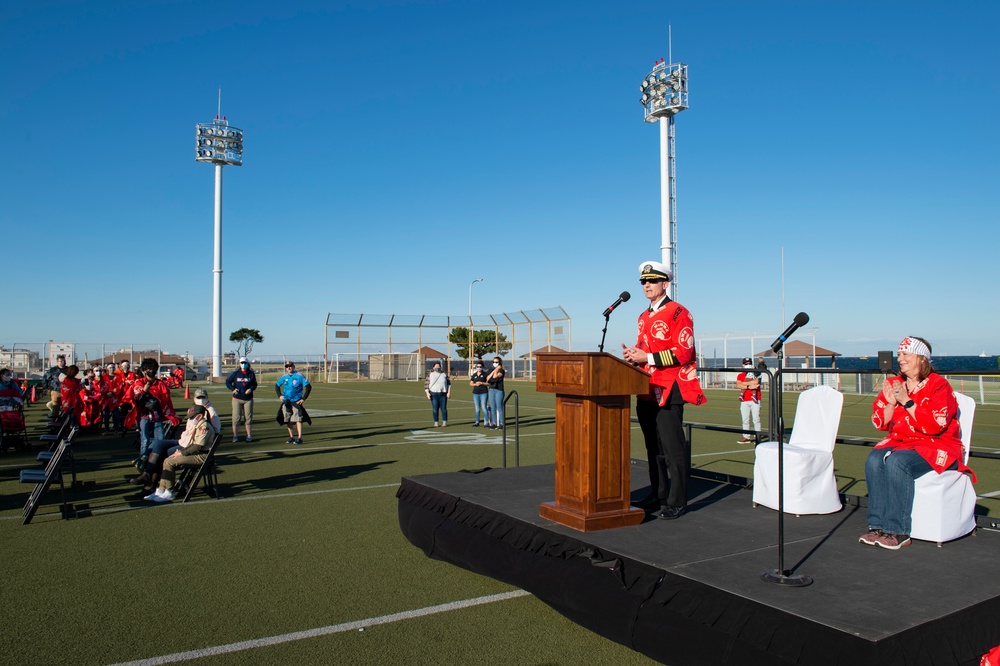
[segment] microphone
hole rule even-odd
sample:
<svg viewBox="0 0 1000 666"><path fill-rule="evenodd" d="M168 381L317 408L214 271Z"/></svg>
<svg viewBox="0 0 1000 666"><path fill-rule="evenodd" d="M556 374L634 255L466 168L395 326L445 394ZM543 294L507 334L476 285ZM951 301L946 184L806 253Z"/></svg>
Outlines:
<svg viewBox="0 0 1000 666"><path fill-rule="evenodd" d="M629 291L623 291L615 302L604 311L602 316L606 318L621 304L628 301L631 297Z"/></svg>
<svg viewBox="0 0 1000 666"><path fill-rule="evenodd" d="M801 312L794 316L793 321L777 339L772 343L771 348L773 352L777 353L787 339L800 327L808 323L809 321L809 316L805 312Z"/></svg>

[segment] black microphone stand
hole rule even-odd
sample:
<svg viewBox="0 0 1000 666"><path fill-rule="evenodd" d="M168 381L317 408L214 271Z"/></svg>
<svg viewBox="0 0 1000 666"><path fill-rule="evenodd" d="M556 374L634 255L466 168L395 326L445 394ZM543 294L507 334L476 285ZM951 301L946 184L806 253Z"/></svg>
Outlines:
<svg viewBox="0 0 1000 666"><path fill-rule="evenodd" d="M602 330L602 336L601 341L599 345L599 352L603 352L604 344L608 323L609 323L610 313L609 313L604 316L604 327Z"/></svg>
<svg viewBox="0 0 1000 666"><path fill-rule="evenodd" d="M782 387L783 383L783 343L777 350L778 367L772 387L772 399L775 403L776 408L771 411L777 414L778 472L778 569L770 570L760 575L763 581L783 586L802 587L812 584L813 579L807 575L799 574L793 575L784 569L784 485L783 466L784 432Z"/></svg>

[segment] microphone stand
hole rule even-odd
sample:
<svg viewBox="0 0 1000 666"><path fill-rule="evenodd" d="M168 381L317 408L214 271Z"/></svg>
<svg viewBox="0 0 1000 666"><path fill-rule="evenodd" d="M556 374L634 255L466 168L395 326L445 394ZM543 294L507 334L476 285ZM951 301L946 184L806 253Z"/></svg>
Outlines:
<svg viewBox="0 0 1000 666"><path fill-rule="evenodd" d="M783 379L782 375L784 354L782 345L777 349L778 368L772 392L772 400L776 402L777 426L778 462L778 569L770 570L760 576L763 581L783 586L796 587L803 587L812 584L813 579L807 575L799 574L793 575L784 569L784 488L783 461L784 439L783 402L782 391Z"/></svg>
<svg viewBox="0 0 1000 666"><path fill-rule="evenodd" d="M604 316L604 327L602 330L602 336L601 341L599 345L599 352L603 352L604 347L604 343L608 324L609 323L610 313Z"/></svg>

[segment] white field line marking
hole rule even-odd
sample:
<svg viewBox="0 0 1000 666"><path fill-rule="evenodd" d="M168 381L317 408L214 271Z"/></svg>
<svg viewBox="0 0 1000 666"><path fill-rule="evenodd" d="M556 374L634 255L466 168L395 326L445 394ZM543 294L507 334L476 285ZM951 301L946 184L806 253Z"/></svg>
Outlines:
<svg viewBox="0 0 1000 666"><path fill-rule="evenodd" d="M515 590L510 592L474 598L345 623L268 637L255 639L222 645L127 662L122 662L112 666L153 666L214 656L308 639L401 621L526 596L531 594L523 590Z"/></svg>

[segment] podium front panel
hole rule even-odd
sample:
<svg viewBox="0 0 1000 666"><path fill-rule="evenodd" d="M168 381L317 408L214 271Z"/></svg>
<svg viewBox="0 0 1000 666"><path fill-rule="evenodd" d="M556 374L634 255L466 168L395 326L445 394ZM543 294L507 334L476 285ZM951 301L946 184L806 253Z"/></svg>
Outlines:
<svg viewBox="0 0 1000 666"><path fill-rule="evenodd" d="M588 512L616 510L626 505L629 492L628 479L623 472L624 451L621 442L630 442L629 397L617 397L594 399L559 396L556 406L556 465L555 476L556 504L568 509Z"/></svg>

